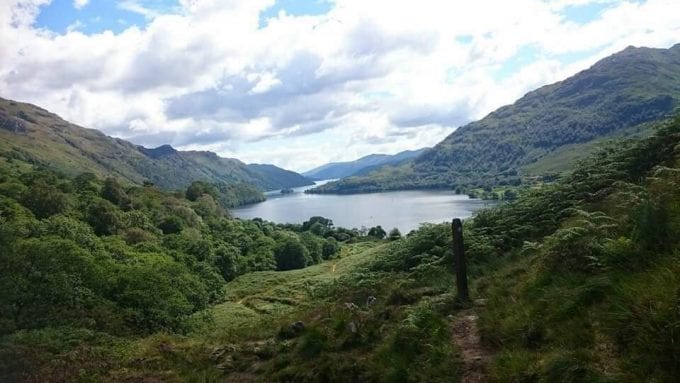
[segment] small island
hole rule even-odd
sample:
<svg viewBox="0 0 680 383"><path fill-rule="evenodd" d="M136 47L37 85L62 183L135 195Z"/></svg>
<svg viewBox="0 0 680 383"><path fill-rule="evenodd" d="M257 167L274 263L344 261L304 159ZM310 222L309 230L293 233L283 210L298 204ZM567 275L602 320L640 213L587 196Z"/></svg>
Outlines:
<svg viewBox="0 0 680 383"><path fill-rule="evenodd" d="M283 188L282 190L281 188L280 194L290 194L294 193L294 190L291 188Z"/></svg>

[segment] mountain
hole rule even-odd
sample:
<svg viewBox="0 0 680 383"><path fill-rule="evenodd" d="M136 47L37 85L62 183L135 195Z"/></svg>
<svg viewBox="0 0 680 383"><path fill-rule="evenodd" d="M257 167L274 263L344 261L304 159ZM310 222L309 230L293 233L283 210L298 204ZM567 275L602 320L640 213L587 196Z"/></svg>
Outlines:
<svg viewBox="0 0 680 383"><path fill-rule="evenodd" d="M282 169L276 166L269 164L249 164L245 166L251 171L261 176L266 190L288 189L294 187L311 185L315 184L310 179L293 171Z"/></svg>
<svg viewBox="0 0 680 383"><path fill-rule="evenodd" d="M46 166L72 176L88 171L102 177L115 176L133 184L152 183L166 190L183 189L192 182L198 180L216 183L253 185L262 191L309 185L313 183L299 174L270 165L247 165L237 159L223 158L211 152L199 151L177 151L168 144L151 149L138 146L124 140L110 137L95 129L86 129L68 122L56 115L36 106L0 98L0 156Z"/></svg>
<svg viewBox="0 0 680 383"><path fill-rule="evenodd" d="M471 187L520 183L523 177L567 170L600 142L618 136L647 134L647 124L670 117L680 103L680 43L668 49L658 49L629 47L596 63L591 67L563 81L542 87L525 95L512 105L501 107L484 118L459 128L431 150L404 165L384 167L361 177L352 177L316 188L310 191L320 193L351 193L403 189Z"/></svg>
<svg viewBox="0 0 680 383"><path fill-rule="evenodd" d="M365 174L384 165L396 165L420 155L430 148L421 148L423 149L404 151L393 155L381 154L373 154L362 157L354 161L340 162L329 163L313 169L306 172L302 173L306 177L318 180L333 179L342 178L354 175Z"/></svg>

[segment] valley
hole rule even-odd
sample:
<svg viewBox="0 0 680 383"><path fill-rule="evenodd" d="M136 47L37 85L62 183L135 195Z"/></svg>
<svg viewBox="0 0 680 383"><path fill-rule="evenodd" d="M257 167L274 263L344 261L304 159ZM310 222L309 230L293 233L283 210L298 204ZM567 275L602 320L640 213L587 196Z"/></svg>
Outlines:
<svg viewBox="0 0 680 383"><path fill-rule="evenodd" d="M0 4L0 145L0 383L333 382L343 383L676 382L680 374L680 50L680 5L672 1L447 2L267 1L10 1Z"/></svg>

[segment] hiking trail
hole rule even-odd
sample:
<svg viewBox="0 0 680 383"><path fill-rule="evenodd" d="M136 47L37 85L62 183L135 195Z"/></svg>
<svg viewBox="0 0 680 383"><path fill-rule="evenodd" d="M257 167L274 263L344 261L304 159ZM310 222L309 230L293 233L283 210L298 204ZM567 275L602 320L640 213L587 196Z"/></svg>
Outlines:
<svg viewBox="0 0 680 383"><path fill-rule="evenodd" d="M487 365L491 358L491 354L489 350L482 345L477 323L478 317L473 309L466 309L459 312L453 317L452 324L452 335L453 341L461 351L463 362L463 371L461 379L461 383L476 383L488 381L487 369Z"/></svg>

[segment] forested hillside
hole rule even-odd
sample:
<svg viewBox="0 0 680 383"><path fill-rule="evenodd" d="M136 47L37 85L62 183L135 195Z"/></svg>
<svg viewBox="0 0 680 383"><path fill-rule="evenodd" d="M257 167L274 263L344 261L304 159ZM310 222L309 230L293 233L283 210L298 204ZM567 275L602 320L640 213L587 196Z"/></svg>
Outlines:
<svg viewBox="0 0 680 383"><path fill-rule="evenodd" d="M100 181L87 174L71 180L43 171L17 168L12 162L4 164L0 188L3 210L0 220L2 311L0 374L3 380L46 381L57 375L66 380L125 381L278 381L315 382L459 381L470 370L463 346L454 335L461 314L476 318L485 354L478 371L483 381L579 381L600 382L641 381L674 382L680 372L678 292L680 288L680 118L657 127L649 137L615 143L579 164L571 175L465 221L464 229L472 298L484 303L473 307L455 296L449 225L426 225L402 238L358 237L356 232L333 229L330 222L318 217L300 226L282 226L260 221L236 221L223 218L199 184L186 191L186 199L147 188L122 189L111 179ZM300 268L327 258L333 260L301 270L239 274L255 270ZM337 254L337 240L353 242Z"/></svg>
<svg viewBox="0 0 680 383"><path fill-rule="evenodd" d="M313 218L304 225L277 225L259 220L243 221L230 218L219 202L221 195L214 185L197 181L181 193L170 194L149 186L123 186L114 178L101 179L92 173L83 173L73 178L13 159L0 158L0 165L0 323L0 381L71 381L101 372L111 360L101 365L83 365L55 375L52 352L67 352L71 342L89 344L83 355L93 352L106 356L119 351L119 346L139 337L158 332L185 333L204 320L191 315L224 300L224 283L240 275L256 271L301 269L336 256L340 243L358 235L357 231L337 229L327 219ZM25 342L34 344L28 349Z"/></svg>
<svg viewBox="0 0 680 383"><path fill-rule="evenodd" d="M340 162L329 163L303 173L304 176L319 180L337 179L355 175L360 175L365 174L382 166L387 165L398 165L420 155L430 148L423 148L416 150L404 151L393 155L379 154L373 154L362 157L354 161Z"/></svg>
<svg viewBox="0 0 680 383"><path fill-rule="evenodd" d="M326 193L351 193L401 189L476 187L494 185L518 184L524 175L540 175L541 168L549 168L553 171L569 169L575 159L595 149L589 143L599 139L646 133L648 123L658 121L670 116L680 103L680 43L668 49L637 48L631 47L600 61L591 67L563 81L532 91L513 104L499 109L480 120L461 127L436 146L413 161L398 167L384 167L363 177L352 177L316 188L311 192ZM560 151L563 147L576 154L567 156Z"/></svg>
<svg viewBox="0 0 680 383"><path fill-rule="evenodd" d="M311 181L296 173L284 170L271 165L247 165L236 159L222 158L211 152L183 152L166 145L153 149L142 148L126 141L107 136L96 130L82 128L67 122L55 115L33 105L0 99L0 156L34 163L73 176L89 171L100 177L114 176L130 184L141 185L145 182L150 182L166 190L184 189L194 181L202 181L225 184L233 188L240 184L248 184L262 191L307 185L312 185ZM250 199L262 199L261 194L255 193Z"/></svg>

